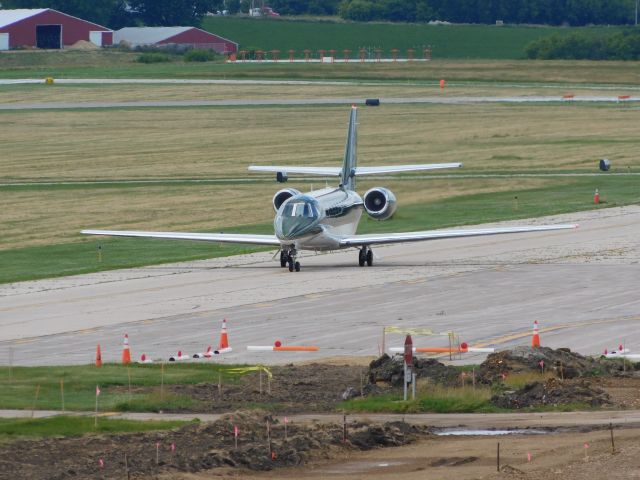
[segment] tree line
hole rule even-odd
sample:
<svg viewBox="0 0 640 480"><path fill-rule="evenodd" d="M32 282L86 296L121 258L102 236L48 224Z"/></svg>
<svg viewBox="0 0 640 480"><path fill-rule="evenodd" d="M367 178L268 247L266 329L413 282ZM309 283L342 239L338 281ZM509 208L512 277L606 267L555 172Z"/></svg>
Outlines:
<svg viewBox="0 0 640 480"><path fill-rule="evenodd" d="M608 24L615 25L632 24L635 20L636 0L344 0L339 4L338 12L341 17L348 20L357 21L425 22L432 21L445 21L457 23L493 24L497 21L518 24L537 24L582 26L591 24L598 25Z"/></svg>
<svg viewBox="0 0 640 480"><path fill-rule="evenodd" d="M596 36L583 32L577 32L567 35L554 35L538 39L528 44L525 48L525 54L528 58L545 60L554 59L599 60L640 60L640 33L635 29L630 29L605 36Z"/></svg>
<svg viewBox="0 0 640 480"><path fill-rule="evenodd" d="M51 8L114 29L118 29L127 26L141 25L154 26L170 26L199 25L203 16L208 12L214 12L222 8L225 0L2 0L2 9L27 8Z"/></svg>
<svg viewBox="0 0 640 480"><path fill-rule="evenodd" d="M268 5L282 15L338 15L345 20L366 22L372 21L411 22L446 21L453 23L493 24L497 21L516 24L537 24L582 26L591 24L598 25L621 25L635 23L636 0L266 0L255 3ZM1 0L2 8L51 8L113 28L139 24L154 26L199 25L205 13L226 10L230 13L247 12L251 4L250 0Z"/></svg>

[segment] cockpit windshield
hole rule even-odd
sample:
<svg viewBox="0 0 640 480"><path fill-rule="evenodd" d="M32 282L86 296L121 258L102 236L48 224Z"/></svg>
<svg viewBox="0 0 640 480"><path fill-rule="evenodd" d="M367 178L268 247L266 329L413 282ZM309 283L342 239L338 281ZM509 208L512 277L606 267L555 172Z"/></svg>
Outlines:
<svg viewBox="0 0 640 480"><path fill-rule="evenodd" d="M282 216L285 217L297 217L314 218L318 218L319 214L318 210L316 205L310 201L300 200L294 200L296 201L291 201L284 205Z"/></svg>

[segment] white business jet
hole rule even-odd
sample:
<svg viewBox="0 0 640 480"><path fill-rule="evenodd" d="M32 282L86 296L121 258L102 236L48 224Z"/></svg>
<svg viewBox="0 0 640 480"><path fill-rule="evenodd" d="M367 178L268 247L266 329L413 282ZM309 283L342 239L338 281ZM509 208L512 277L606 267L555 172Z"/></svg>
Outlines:
<svg viewBox="0 0 640 480"><path fill-rule="evenodd" d="M385 220L391 218L397 207L396 198L390 190L380 187L371 188L361 197L355 190L357 176L463 167L461 163L426 164L371 167L358 167L356 151L357 141L357 107L353 106L351 110L346 144L342 168L334 167L250 166L249 171L276 173L277 182L286 183L289 174L339 176L340 182L337 187L329 187L304 193L292 188L284 188L277 192L272 199L273 207L276 213L274 221L274 235L218 233L157 232L143 231L82 230L82 234L236 243L274 246L279 248L281 268L288 267L289 271L300 271L300 264L296 257L301 250L330 251L354 247L359 250L358 262L360 266L373 266L372 245L422 241L447 238L571 229L577 225L531 225L477 229L438 230L381 234L355 234L363 211L376 220Z"/></svg>

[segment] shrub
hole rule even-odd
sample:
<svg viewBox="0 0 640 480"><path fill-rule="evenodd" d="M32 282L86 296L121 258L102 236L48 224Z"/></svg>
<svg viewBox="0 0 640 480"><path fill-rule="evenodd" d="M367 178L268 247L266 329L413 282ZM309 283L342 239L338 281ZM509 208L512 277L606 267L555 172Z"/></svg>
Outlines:
<svg viewBox="0 0 640 480"><path fill-rule="evenodd" d="M148 53L143 53L139 56L137 60L139 63L143 63L147 64L168 62L171 60L167 54L158 52L146 52Z"/></svg>
<svg viewBox="0 0 640 480"><path fill-rule="evenodd" d="M186 52L184 56L184 60L188 62L203 62L210 61L215 59L214 53L210 50L193 49Z"/></svg>

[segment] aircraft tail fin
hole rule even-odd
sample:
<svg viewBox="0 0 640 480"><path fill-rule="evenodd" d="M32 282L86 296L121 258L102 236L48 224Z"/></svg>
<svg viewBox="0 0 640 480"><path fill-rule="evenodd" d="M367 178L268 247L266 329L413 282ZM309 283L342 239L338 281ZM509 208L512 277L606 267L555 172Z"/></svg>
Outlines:
<svg viewBox="0 0 640 480"><path fill-rule="evenodd" d="M348 132L345 148L343 163L343 166L340 175L342 187L348 190L355 190L356 186L355 175L356 177L357 159L357 118L358 110L355 104L352 108L349 121Z"/></svg>

